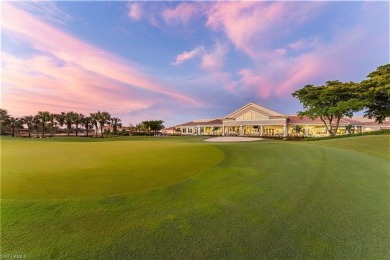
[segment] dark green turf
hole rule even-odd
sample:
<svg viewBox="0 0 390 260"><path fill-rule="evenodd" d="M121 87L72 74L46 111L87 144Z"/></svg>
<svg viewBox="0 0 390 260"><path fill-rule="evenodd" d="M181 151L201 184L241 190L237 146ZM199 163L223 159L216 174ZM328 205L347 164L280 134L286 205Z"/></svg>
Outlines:
<svg viewBox="0 0 390 260"><path fill-rule="evenodd" d="M95 259L100 258L163 259L178 259L297 258L386 259L390 257L389 248L390 218L389 159L359 151L354 146L337 148L318 143L266 142L217 144L212 145L222 151L225 157L217 166L181 182L164 188L125 195L80 199L28 201L2 200L2 253L25 254L29 257L38 259L59 258ZM158 142L164 146L172 142L197 144L197 139L167 139ZM383 144L388 136L377 136ZM374 147L378 140L366 139L367 143L372 142Z"/></svg>

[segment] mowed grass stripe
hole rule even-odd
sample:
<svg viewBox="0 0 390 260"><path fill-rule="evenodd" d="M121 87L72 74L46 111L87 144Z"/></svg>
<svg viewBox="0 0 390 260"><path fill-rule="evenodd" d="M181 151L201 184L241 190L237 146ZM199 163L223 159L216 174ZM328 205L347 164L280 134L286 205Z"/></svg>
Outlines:
<svg viewBox="0 0 390 260"><path fill-rule="evenodd" d="M389 160L361 152L336 148L315 144L276 142L215 144L225 155L225 159L216 166L183 182L159 189L135 194L73 200L50 201L2 201L2 251L12 253L23 252L33 258L86 258L179 259L186 258L193 259L216 258L220 259L255 258L368 258L381 259L389 257L389 171Z"/></svg>
<svg viewBox="0 0 390 260"><path fill-rule="evenodd" d="M374 155L388 159L390 159L390 135L384 135L380 137L376 136L358 136L349 138L345 138L328 140L312 142L313 144L329 146L345 149L357 151Z"/></svg>
<svg viewBox="0 0 390 260"><path fill-rule="evenodd" d="M213 146L201 143L177 142L166 142L162 145L158 142L137 141L131 142L95 142L85 143L43 142L14 142L10 140L2 141L2 199L60 199L105 196L133 192L170 185L213 166L223 159L223 154L220 150Z"/></svg>

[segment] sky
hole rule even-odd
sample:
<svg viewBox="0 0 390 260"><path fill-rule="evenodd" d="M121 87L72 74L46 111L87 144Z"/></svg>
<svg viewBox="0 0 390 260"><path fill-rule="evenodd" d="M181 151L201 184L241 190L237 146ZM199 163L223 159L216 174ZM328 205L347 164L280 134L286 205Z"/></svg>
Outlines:
<svg viewBox="0 0 390 260"><path fill-rule="evenodd" d="M331 1L323 2L315 1L297 2L293 1L193 2L164 1L144 2L103 1L13 2L1 1L1 107L14 116L34 115L39 111L61 112L74 111L87 115L97 111L108 111L111 115L122 119L123 125L136 124L145 120L163 120L166 127L197 119L217 118L224 117L240 107L253 102L286 115L292 115L303 108L290 94L308 84L321 85L328 80L352 81L359 82L379 66L389 63L389 1L365 2L353 1L339 2Z"/></svg>

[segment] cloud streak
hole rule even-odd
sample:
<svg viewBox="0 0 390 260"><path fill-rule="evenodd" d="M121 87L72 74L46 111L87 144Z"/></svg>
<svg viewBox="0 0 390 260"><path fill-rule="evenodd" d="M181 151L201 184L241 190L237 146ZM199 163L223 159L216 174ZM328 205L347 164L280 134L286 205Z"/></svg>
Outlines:
<svg viewBox="0 0 390 260"><path fill-rule="evenodd" d="M88 99L91 107L98 100L110 100L110 105L105 102L107 107L114 109L122 102L132 108L143 108L136 101L134 106L125 101L129 98L129 87L141 91L147 91L156 95L165 96L177 102L191 104L198 107L201 103L193 98L172 90L159 83L151 77L145 74L135 65L121 59L103 50L86 43L55 28L39 20L26 12L6 3L3 3L2 25L3 33L16 37L39 52L34 56L22 62L34 63L31 67L35 71L26 71L26 67L14 57L6 56L5 65L3 69L3 84L9 92L3 92L3 104L10 105L10 100L16 100L21 98L12 96L15 89L21 93L28 83L41 87L29 92L31 100L35 99L30 95L37 94L36 99L44 100L39 95L44 94L45 90L49 88L51 84L58 86L57 92L69 88L69 84L85 97L94 92L95 99ZM116 102L107 98L113 90L117 91L115 98L121 101ZM143 103L149 105L154 102L146 101ZM69 106L76 103L69 100ZM105 91L98 91L99 87ZM120 91L115 90L120 86ZM95 76L100 80L94 80Z"/></svg>

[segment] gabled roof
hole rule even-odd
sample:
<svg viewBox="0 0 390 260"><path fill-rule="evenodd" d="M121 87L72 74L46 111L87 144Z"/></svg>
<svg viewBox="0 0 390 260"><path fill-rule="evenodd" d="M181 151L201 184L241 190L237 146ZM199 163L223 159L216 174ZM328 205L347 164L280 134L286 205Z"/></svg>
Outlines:
<svg viewBox="0 0 390 260"><path fill-rule="evenodd" d="M353 125L378 126L386 127L390 126L390 122L389 121L385 121L381 124L377 123L374 119L369 119L362 117L360 117L356 116L358 117L354 117L350 118L346 117L341 118L340 123L342 125L349 125L349 124ZM296 115L292 115L288 116L288 123L291 124L323 124L323 122L318 118L314 119L314 120L304 116L302 118Z"/></svg>
<svg viewBox="0 0 390 260"><path fill-rule="evenodd" d="M249 108L253 108L254 110L258 111L262 114L269 117L284 117L284 115L264 107L251 102L244 106L238 109L232 113L226 116L225 119L234 118L242 112L249 109Z"/></svg>
<svg viewBox="0 0 390 260"><path fill-rule="evenodd" d="M323 123L320 118L312 119L311 119L306 116L301 117L296 115L290 115L292 116L288 116L288 123L291 124L323 124ZM344 125L345 124L349 124L349 122L343 118L340 120L340 124ZM336 120L332 121L335 122L335 121Z"/></svg>
<svg viewBox="0 0 390 260"><path fill-rule="evenodd" d="M182 124L181 124L175 127L186 126L194 126L211 125L222 125L222 120L220 119L212 119L208 121L200 120L202 121L193 121Z"/></svg>

